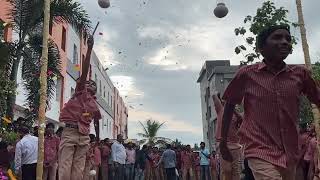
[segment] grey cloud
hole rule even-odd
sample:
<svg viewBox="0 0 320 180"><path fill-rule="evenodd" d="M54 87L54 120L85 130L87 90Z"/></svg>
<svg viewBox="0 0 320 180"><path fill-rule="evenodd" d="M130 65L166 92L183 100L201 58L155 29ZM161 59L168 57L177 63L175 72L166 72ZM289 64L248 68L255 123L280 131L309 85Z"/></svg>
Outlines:
<svg viewBox="0 0 320 180"><path fill-rule="evenodd" d="M107 51L111 51L115 59L103 59L103 61L118 61L121 65L104 64L110 68L108 74L112 76L119 75L132 76L135 80L135 87L144 92L144 97L136 100L132 104L141 110L158 112L164 114L170 114L174 119L181 120L196 127L201 127L200 93L196 80L203 62L208 59L229 59L234 63L238 63L242 57L234 54L234 46L240 41L233 33L233 28L243 25L243 18L249 14L254 15L258 6L262 5L263 0L250 0L242 1L224 0L230 10L227 17L223 19L218 19L213 16L213 11L216 1L212 0L111 0L112 6L108 9L104 10L98 7L96 1L80 0L88 11L94 23L99 20L101 24L98 31L102 32L110 38L103 42L103 38L97 38L97 44L100 44L98 56L106 58L103 48ZM303 0L304 12L312 58L317 52L320 24L317 18L319 14L320 1L314 0ZM150 65L146 63L161 50L173 46L169 53L168 60L176 62L180 65L188 66L187 70L169 71L163 70L165 66ZM169 137L178 137L188 144L201 141L202 137L191 135L187 133L162 131L161 135ZM296 17L295 0L275 1L277 5L284 6L290 11L289 18L294 21ZM302 63L303 59L301 48L299 43L293 55L289 57L289 62ZM160 30L150 36L140 36L151 28ZM136 131L140 126L134 121L129 124L129 130ZM299 37L299 30L292 31ZM188 42L192 37L196 40ZM181 36L176 38L177 34Z"/></svg>

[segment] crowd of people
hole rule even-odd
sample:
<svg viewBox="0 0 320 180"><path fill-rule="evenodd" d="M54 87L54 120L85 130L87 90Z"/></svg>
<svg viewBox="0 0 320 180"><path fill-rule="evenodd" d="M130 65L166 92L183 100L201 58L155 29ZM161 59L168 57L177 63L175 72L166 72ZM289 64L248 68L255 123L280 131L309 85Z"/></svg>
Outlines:
<svg viewBox="0 0 320 180"><path fill-rule="evenodd" d="M162 148L144 145L141 148L132 142L124 143L122 135L118 135L116 140L105 139L100 141L92 134L90 134L90 147L86 154L85 166L83 176L83 180L175 180L179 177L184 180L193 180L216 179L218 175L217 157L214 151L210 154L205 147L205 143L201 143L200 151L193 151L190 145L184 146L173 147L169 144ZM4 174L10 169L19 177L24 180L34 180L36 176L36 169L38 157L38 135L36 130L33 134L29 128L21 126L17 131L20 137L15 144L8 144L1 140L0 167ZM44 145L43 180L57 180L59 176L58 168L61 160L59 157L59 149L63 128L59 128L55 133L55 125L49 122L46 126Z"/></svg>
<svg viewBox="0 0 320 180"><path fill-rule="evenodd" d="M100 141L92 134L90 134L90 145L89 149L86 153L86 158L83 176L83 180L175 180L179 177L184 180L203 180L207 178L214 180L218 178L218 160L215 152L210 153L205 147L205 143L202 142L199 151L192 150L190 145L184 146L172 147L170 143L161 148L144 145L141 148L132 142L124 143L122 135L118 135L116 140L106 139ZM0 164L0 168L4 175L9 169L13 171L16 176L24 180L34 180L36 176L36 169L38 157L38 139L37 128L36 127L34 133L30 132L30 128L21 126L17 131L20 136L15 144L11 144L1 141ZM49 122L46 126L44 145L43 180L55 180L59 179L59 155L59 149L63 128L59 128L55 133L55 125ZM0 180L5 180L4 176Z"/></svg>
<svg viewBox="0 0 320 180"><path fill-rule="evenodd" d="M100 141L92 134L90 134L90 147L86 155L86 159L83 180L174 180L178 179L185 180L222 180L223 172L225 168L222 161L224 161L216 151L209 152L203 141L200 145L200 150L196 151L189 145L176 147L169 144L162 148L151 146L143 145L142 148L132 142L125 143L121 135L118 135L117 140L105 139ZM3 173L10 169L17 175L21 177L22 173L26 173L23 179L35 180L38 151L38 142L37 133L31 134L29 128L21 127L18 131L21 137L16 144L7 144L1 140L0 163L0 167ZM319 177L319 172L320 168L318 159L317 140L314 126L300 130L300 144L299 163L296 170L296 180L314 180ZM43 180L58 180L59 152L59 147L62 128L54 132L55 126L51 123L46 125L45 142L44 167ZM248 165L247 161L244 157L242 152L237 163L239 170L235 171L241 179L249 180L254 178ZM5 172L0 179L5 180L4 176Z"/></svg>

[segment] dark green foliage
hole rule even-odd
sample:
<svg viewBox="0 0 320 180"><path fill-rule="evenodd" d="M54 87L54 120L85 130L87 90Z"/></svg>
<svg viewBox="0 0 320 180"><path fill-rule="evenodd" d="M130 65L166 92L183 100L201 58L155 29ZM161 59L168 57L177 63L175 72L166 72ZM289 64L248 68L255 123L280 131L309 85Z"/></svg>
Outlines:
<svg viewBox="0 0 320 180"><path fill-rule="evenodd" d="M195 151L199 151L200 149L199 145L196 143L195 142L193 149Z"/></svg>
<svg viewBox="0 0 320 180"><path fill-rule="evenodd" d="M274 3L270 1L263 2L262 8L258 8L255 16L251 16L249 15L245 17L244 22L245 26L237 28L234 31L236 36L242 36L247 44L243 45L239 45L235 47L235 54L242 54L245 58L245 60L241 61L241 64L247 64L251 63L256 59L260 59L260 54L257 49L255 45L256 41L256 36L266 27L274 25L285 25L283 24L290 25L296 28L297 24L290 22L287 18L287 14L290 12L283 7L279 8L275 7ZM297 40L295 37L292 37L292 44L296 44Z"/></svg>
<svg viewBox="0 0 320 180"><path fill-rule="evenodd" d="M306 129L314 120L312 110L311 104L307 97L303 95L303 96L300 97L300 103L299 124L300 128Z"/></svg>
<svg viewBox="0 0 320 180"><path fill-rule="evenodd" d="M301 96L300 99L300 108L299 121L299 125L301 128L305 128L309 125L314 121L314 119L312 111L312 107L310 102L307 98L306 96ZM312 74L315 81L320 81L320 63L318 62L317 62L313 65L312 70Z"/></svg>
<svg viewBox="0 0 320 180"><path fill-rule="evenodd" d="M15 93L14 87L13 83L9 81L9 73L10 75L9 69L11 69L12 61L14 60L15 56L15 48L13 43L4 42L4 38L3 33L4 35L4 29L3 22L0 21L0 72L0 117L4 117L6 115L7 109L7 103L6 105L7 96L12 95Z"/></svg>
<svg viewBox="0 0 320 180"><path fill-rule="evenodd" d="M37 119L40 100L40 78L39 80L40 72L40 61L42 49L42 36L38 35L39 34L35 34L29 37L27 42L30 46L25 48L23 55L22 67L23 81L24 88L26 89L27 95L27 100L26 105L30 108L26 111L27 113L27 119L32 120L33 122ZM59 50L53 41L49 40L48 56L48 60L47 83L48 87L47 92L48 99L47 100L47 107L49 107L51 101L54 97L55 86L56 84L53 78L60 76L60 71L59 73L61 63L60 58Z"/></svg>
<svg viewBox="0 0 320 180"><path fill-rule="evenodd" d="M170 143L172 141L168 138L166 138L157 136L158 133L160 129L163 125L165 123L161 123L157 121L150 119L148 119L145 124L139 122L141 126L143 129L143 133L138 133L138 136L145 138L140 141L141 145L142 144L146 143L147 145L154 146L154 145Z"/></svg>

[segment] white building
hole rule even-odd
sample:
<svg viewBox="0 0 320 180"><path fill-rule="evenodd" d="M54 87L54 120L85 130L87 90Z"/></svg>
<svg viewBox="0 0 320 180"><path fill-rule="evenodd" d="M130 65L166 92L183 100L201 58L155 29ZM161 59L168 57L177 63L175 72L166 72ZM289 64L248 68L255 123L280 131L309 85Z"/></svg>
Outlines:
<svg viewBox="0 0 320 180"><path fill-rule="evenodd" d="M114 88L113 84L104 69L102 65L94 51L93 51L91 56L90 75L91 79L95 81L97 85L97 101L102 117L102 118L99 125L100 129L100 137L101 139L108 138L114 138L113 135L114 111L113 100L114 102ZM94 132L94 128L92 123L91 128L91 132Z"/></svg>
<svg viewBox="0 0 320 180"><path fill-rule="evenodd" d="M206 61L202 68L197 81L200 85L201 103L202 114L203 136L204 141L208 147L212 150L216 148L215 136L215 132L217 120L217 116L214 108L214 104L212 98L212 92L216 91L223 95L224 90L228 85L230 81L233 77L235 73L239 66L230 66L230 61L226 60L217 60L215 61Z"/></svg>

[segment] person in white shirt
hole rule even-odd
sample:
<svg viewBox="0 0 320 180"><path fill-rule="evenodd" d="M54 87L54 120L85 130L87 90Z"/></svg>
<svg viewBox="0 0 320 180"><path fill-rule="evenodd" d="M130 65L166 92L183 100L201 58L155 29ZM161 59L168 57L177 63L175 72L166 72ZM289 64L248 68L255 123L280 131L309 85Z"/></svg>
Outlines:
<svg viewBox="0 0 320 180"><path fill-rule="evenodd" d="M114 168L115 180L124 180L125 176L124 177L125 172L126 156L126 152L125 148L122 143L123 143L123 137L120 133L117 137L117 140L115 141L111 147L112 151L112 156L113 164Z"/></svg>
<svg viewBox="0 0 320 180"><path fill-rule="evenodd" d="M26 127L21 127L17 133L21 134L22 138L16 145L15 156L15 166L16 174L21 175L22 179L25 180L35 180L36 178L36 171L38 152L38 137L32 136L29 131L30 130Z"/></svg>

